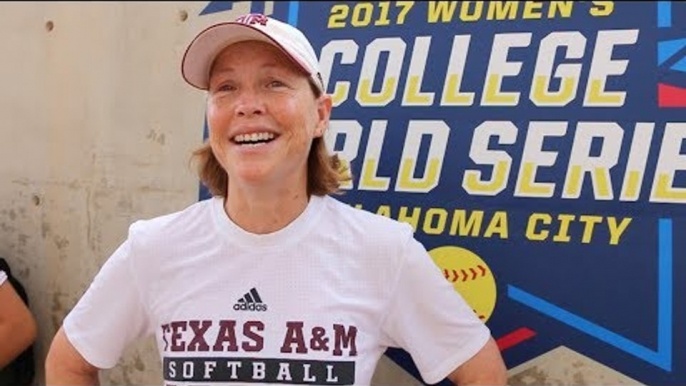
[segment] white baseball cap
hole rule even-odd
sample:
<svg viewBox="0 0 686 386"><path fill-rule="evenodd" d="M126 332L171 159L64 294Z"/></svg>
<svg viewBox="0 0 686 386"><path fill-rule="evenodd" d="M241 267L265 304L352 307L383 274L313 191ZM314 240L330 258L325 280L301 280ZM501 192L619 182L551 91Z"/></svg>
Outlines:
<svg viewBox="0 0 686 386"><path fill-rule="evenodd" d="M318 62L314 49L302 32L290 25L261 14L248 14L238 17L235 21L216 24L205 29L196 36L187 48L182 61L182 75L186 82L195 87L204 90L209 89L209 77L212 64L219 53L228 46L242 41L255 40L266 42L275 46L287 55L303 72L309 76L316 87L323 93L324 89Z"/></svg>

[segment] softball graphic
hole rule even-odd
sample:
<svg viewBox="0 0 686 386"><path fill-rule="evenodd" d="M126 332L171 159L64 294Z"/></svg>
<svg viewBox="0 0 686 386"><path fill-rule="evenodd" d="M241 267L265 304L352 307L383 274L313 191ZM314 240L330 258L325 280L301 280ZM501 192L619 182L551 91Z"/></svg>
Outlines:
<svg viewBox="0 0 686 386"><path fill-rule="evenodd" d="M444 276L462 296L482 321L487 321L492 314L495 307L497 294L495 278L487 264L476 254L466 249L453 246L445 246L432 249L429 253L433 260L441 269Z"/></svg>

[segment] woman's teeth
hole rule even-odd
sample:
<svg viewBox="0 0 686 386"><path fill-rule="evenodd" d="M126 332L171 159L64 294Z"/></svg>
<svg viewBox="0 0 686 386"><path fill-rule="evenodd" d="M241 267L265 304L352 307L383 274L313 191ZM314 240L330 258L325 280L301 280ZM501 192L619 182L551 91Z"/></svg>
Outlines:
<svg viewBox="0 0 686 386"><path fill-rule="evenodd" d="M233 141L239 144L246 144L246 145L250 144L254 145L268 142L275 138L275 134L268 132L262 132L260 133L240 134L234 137Z"/></svg>

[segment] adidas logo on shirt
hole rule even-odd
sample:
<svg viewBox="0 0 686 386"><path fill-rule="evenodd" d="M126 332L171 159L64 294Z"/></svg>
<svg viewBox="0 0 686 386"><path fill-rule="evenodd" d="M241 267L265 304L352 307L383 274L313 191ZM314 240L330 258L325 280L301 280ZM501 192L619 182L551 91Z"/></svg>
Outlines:
<svg viewBox="0 0 686 386"><path fill-rule="evenodd" d="M263 303L256 289L257 288L252 288L249 292L244 295L233 307L234 310L239 311L267 311L267 305Z"/></svg>

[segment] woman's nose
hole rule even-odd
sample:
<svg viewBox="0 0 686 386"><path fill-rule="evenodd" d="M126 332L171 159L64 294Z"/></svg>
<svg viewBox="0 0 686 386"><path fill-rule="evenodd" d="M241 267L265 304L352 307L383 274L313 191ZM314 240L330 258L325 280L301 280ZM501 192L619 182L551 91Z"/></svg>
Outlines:
<svg viewBox="0 0 686 386"><path fill-rule="evenodd" d="M264 113L264 103L262 99L258 93L252 90L245 90L241 92L236 108L236 114L239 116L244 116L259 115Z"/></svg>

